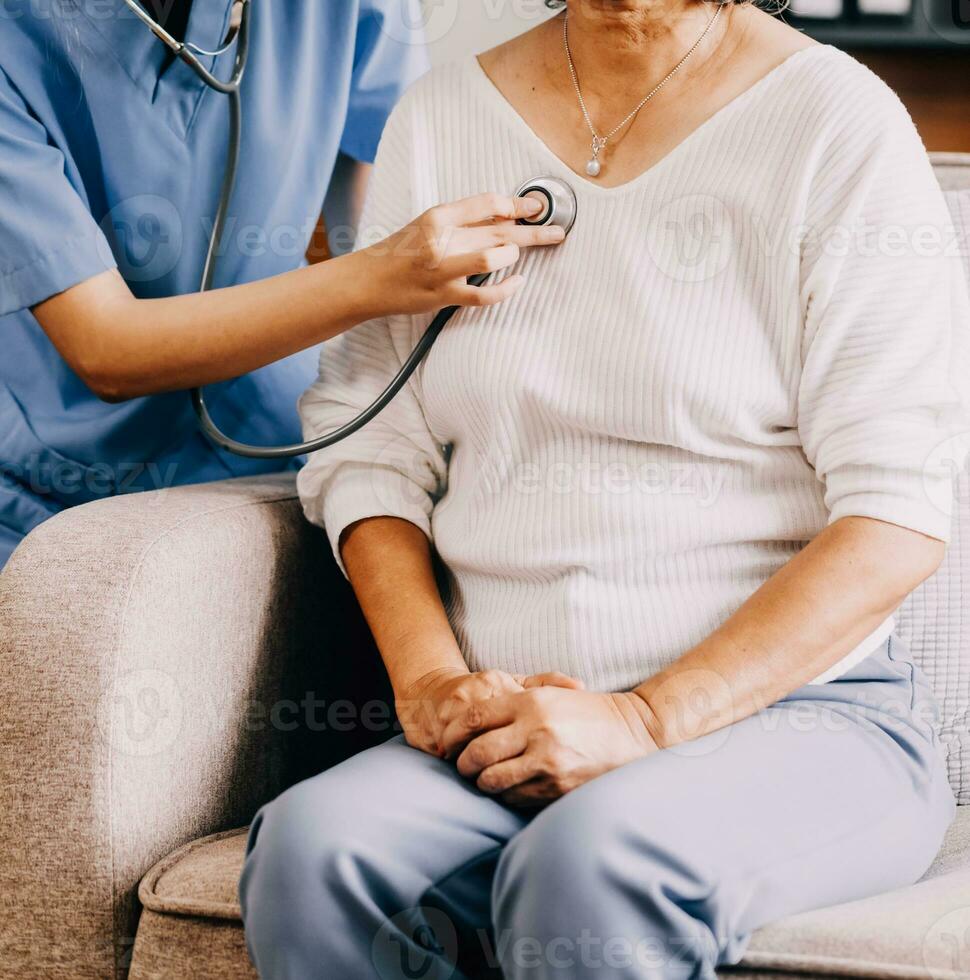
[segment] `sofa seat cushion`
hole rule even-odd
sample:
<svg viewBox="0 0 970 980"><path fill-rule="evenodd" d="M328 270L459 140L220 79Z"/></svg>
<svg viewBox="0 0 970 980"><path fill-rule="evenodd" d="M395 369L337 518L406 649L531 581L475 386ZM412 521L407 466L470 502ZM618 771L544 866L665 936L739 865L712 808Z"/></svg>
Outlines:
<svg viewBox="0 0 970 980"><path fill-rule="evenodd" d="M736 969L723 971L725 978L768 980L772 976L894 978L898 980L954 980L970 976L970 807L960 807L939 856L921 882L880 896L789 917L755 932L743 961ZM156 865L143 880L138 894L145 909L136 939L131 975L132 980L176 980L192 976L232 980L256 977L246 952L236 889L245 854L246 830L236 830L210 836L186 845Z"/></svg>
<svg viewBox="0 0 970 980"><path fill-rule="evenodd" d="M246 829L217 834L197 840L177 850L154 866L143 879L139 888L139 896L143 909L136 934L129 975L130 980L186 980L197 977L209 980L259 980L246 950L236 886L245 856Z"/></svg>
<svg viewBox="0 0 970 980"><path fill-rule="evenodd" d="M243 828L208 836L185 845L155 865L142 881L139 890L139 899L145 909L167 914L194 915L209 918L242 921L237 889L244 858L248 829Z"/></svg>

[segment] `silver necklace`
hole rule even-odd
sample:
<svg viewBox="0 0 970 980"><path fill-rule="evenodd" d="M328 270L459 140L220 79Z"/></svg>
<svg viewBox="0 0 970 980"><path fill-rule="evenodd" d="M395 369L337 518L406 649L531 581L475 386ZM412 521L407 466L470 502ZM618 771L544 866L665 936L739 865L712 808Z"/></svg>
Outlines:
<svg viewBox="0 0 970 980"><path fill-rule="evenodd" d="M650 100L654 98L684 66L713 29L725 4L719 2L716 11L702 34L682 59L659 84L654 87L646 96L620 123L604 136L598 134L593 124L584 99L570 49L568 35L568 11L563 20L563 41L569 69L582 113L592 137L592 156L586 166L586 173L594 178L600 175L602 168L599 156L611 139L631 121Z"/></svg>

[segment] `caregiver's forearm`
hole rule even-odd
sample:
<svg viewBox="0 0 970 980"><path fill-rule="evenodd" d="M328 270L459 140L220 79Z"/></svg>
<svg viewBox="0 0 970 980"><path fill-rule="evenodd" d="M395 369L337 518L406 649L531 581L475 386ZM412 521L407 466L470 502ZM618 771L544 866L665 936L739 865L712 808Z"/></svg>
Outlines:
<svg viewBox="0 0 970 980"><path fill-rule="evenodd" d="M561 228L519 225L517 220L535 215L541 204L530 199L484 194L429 209L403 228L364 250L263 280L204 293L154 299L137 299L116 269L101 273L33 307L34 315L66 362L96 394L109 402L193 387L237 377L317 344L357 324L385 315L425 313L451 306L482 306L504 301L522 287L522 277L514 275L476 287L468 283L468 276L502 270L517 262L522 248L559 243L564 234Z"/></svg>
<svg viewBox="0 0 970 980"><path fill-rule="evenodd" d="M667 747L695 738L751 715L818 676L850 652L898 608L907 595L938 568L946 548L942 542L902 527L866 518L849 517L833 523L759 589L740 609L709 637L635 690L643 707L642 717L657 745Z"/></svg>
<svg viewBox="0 0 970 980"><path fill-rule="evenodd" d="M362 288L365 270L353 267L367 262L357 253L260 281L207 293L152 299L137 299L117 271L107 271L40 305L34 313L63 357L98 396L112 401L218 382L242 375L321 342L379 313L372 292Z"/></svg>
<svg viewBox="0 0 970 980"><path fill-rule="evenodd" d="M396 695L400 697L421 679L438 670L468 671L450 625L435 580L429 542L423 532L408 521L390 517L377 517L360 521L350 526L341 537L341 555L349 577L382 656Z"/></svg>

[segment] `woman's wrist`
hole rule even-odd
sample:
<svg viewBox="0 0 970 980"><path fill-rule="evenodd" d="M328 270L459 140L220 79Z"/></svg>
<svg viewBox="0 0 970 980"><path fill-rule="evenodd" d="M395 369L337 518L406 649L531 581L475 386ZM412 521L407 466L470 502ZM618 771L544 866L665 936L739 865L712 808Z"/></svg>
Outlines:
<svg viewBox="0 0 970 980"><path fill-rule="evenodd" d="M420 640L407 639L392 644L393 649L382 649L382 654L396 700L401 700L414 697L416 692L429 692L436 684L454 677L467 675L469 670L453 637L438 638L427 636Z"/></svg>
<svg viewBox="0 0 970 980"><path fill-rule="evenodd" d="M612 695L614 704L626 723L636 741L642 741L645 747L651 750L666 747L663 741L662 727L657 716L648 702L638 691L637 690Z"/></svg>
<svg viewBox="0 0 970 980"><path fill-rule="evenodd" d="M402 683L392 683L397 701L430 695L437 686L455 678L470 675L467 666L444 665L435 667L414 678Z"/></svg>

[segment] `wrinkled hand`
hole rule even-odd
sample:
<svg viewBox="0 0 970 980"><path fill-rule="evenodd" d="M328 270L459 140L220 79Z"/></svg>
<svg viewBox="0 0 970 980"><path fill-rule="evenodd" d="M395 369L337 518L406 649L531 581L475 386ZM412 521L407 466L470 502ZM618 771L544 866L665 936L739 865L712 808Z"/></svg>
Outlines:
<svg viewBox="0 0 970 980"><path fill-rule="evenodd" d="M604 773L657 750L657 746L648 729L646 704L633 693L610 694L547 687L510 693L466 706L449 724L442 737L446 744L466 746L457 759L458 770L486 793L501 796L506 803L518 806L542 806Z"/></svg>
<svg viewBox="0 0 970 980"><path fill-rule="evenodd" d="M503 696L551 685L565 689L582 689L581 682L556 671L532 676L514 675L498 670L489 670L475 673L447 668L430 672L422 677L396 699L396 708L408 745L439 757L454 756L460 747L445 735L446 729L470 707Z"/></svg>

